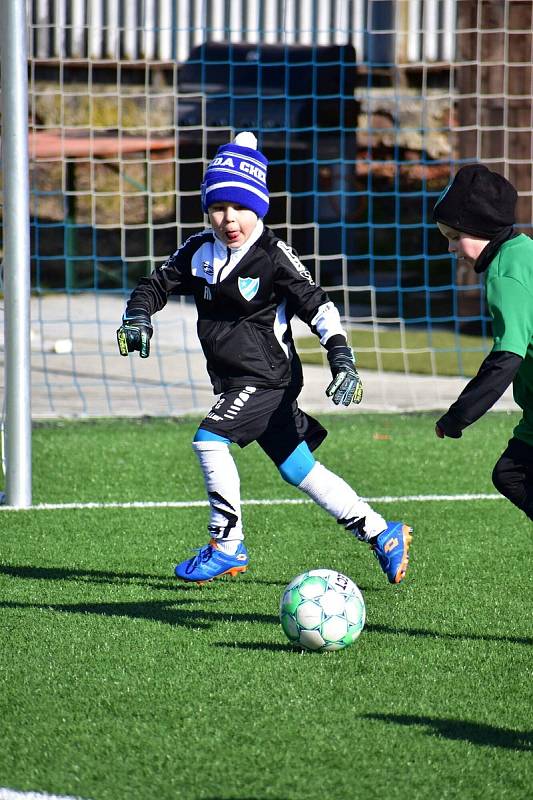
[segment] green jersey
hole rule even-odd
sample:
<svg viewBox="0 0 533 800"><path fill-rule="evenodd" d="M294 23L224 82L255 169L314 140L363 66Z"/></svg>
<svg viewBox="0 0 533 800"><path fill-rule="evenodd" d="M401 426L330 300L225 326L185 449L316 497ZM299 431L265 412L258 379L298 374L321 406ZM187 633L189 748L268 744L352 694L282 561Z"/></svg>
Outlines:
<svg viewBox="0 0 533 800"><path fill-rule="evenodd" d="M523 234L504 242L485 274L486 296L490 314L493 320L494 351L508 351L521 356L523 360L513 382L514 399L523 410L523 417L513 432L516 437L533 446L533 240Z"/></svg>

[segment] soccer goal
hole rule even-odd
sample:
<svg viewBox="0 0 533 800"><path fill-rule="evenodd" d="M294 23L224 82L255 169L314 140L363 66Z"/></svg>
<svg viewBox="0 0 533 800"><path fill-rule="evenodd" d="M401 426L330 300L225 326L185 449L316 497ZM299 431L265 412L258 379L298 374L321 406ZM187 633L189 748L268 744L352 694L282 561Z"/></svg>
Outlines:
<svg viewBox="0 0 533 800"><path fill-rule="evenodd" d="M211 405L212 397L195 332L194 310L187 301L172 302L157 318L152 357L146 360L119 358L114 337L129 289L191 234L204 228L198 193L202 175L217 146L242 129L253 129L269 161L271 207L266 223L288 241L335 301L352 338L366 386L366 407L419 409L445 406L492 345L478 275L458 271L430 217L436 199L459 164L480 159L508 177L519 189L519 229L531 232L532 160L531 144L532 12L531 3L439 0L227 0L173 2L169 0L29 0L29 138L31 178L31 315L32 404L34 417L197 413ZM311 407L320 401L310 392L325 368L318 342L298 326Z"/></svg>

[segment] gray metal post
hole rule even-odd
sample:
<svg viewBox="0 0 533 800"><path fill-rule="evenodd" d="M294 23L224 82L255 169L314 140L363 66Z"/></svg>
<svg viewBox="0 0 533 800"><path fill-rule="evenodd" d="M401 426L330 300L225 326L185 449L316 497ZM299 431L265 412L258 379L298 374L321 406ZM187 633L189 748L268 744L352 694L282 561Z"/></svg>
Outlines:
<svg viewBox="0 0 533 800"><path fill-rule="evenodd" d="M26 0L0 0L0 40L2 111L1 149L3 178L3 215L4 251L3 260L5 312L4 316L6 408L5 430L6 480L6 501L9 506L26 507L31 506L31 374L30 351L30 245L29 210L28 104Z"/></svg>

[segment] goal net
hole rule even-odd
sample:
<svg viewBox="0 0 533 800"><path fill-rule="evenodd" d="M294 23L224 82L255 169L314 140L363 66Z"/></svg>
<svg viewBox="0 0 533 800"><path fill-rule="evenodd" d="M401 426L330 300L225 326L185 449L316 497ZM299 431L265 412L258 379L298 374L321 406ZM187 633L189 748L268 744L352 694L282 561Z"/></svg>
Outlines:
<svg viewBox="0 0 533 800"><path fill-rule="evenodd" d="M433 204L460 164L480 160L509 178L519 190L518 229L529 234L532 216L532 5L525 2L441 0L179 0L29 0L32 336L33 417L202 413L213 400L195 330L195 309L185 300L171 302L156 318L151 358L120 358L114 337L130 288L205 224L198 195L202 176L218 145L229 141L239 130L252 129L268 159L271 207L265 222L290 244L334 300L350 333L366 388L365 408L416 409L446 407L491 347L490 327L477 274L459 271L431 220ZM327 369L317 340L296 324L299 349L305 362L307 407L321 407Z"/></svg>

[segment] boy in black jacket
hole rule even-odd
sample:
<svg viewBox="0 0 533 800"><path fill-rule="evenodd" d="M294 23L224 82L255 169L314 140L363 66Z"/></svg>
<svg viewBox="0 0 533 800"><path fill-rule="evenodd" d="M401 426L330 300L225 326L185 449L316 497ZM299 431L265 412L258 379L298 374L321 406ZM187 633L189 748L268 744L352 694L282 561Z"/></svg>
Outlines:
<svg viewBox="0 0 533 800"><path fill-rule="evenodd" d="M249 565L242 524L239 476L229 447L233 442L242 447L256 440L287 482L301 489L357 538L370 544L390 583L398 583L405 577L412 529L400 522L388 523L344 481L315 460L312 453L328 434L321 424L298 408L297 399L303 384L301 363L295 350L289 321L295 314L308 324L326 350L333 378L325 392L337 406L361 402L363 388L337 310L290 247L262 224L269 205L266 177L268 163L251 132L240 133L233 143L221 146L208 167L202 185L202 208L209 216L211 228L188 239L162 266L138 283L129 300L117 338L122 356L139 349L141 357L149 356L152 315L164 306L170 294L194 296L198 314L197 330L215 394L221 395L199 426L192 443L204 476L210 506L209 543L200 548L197 555L178 564L175 571L179 579L201 583L222 575L243 573Z"/></svg>

